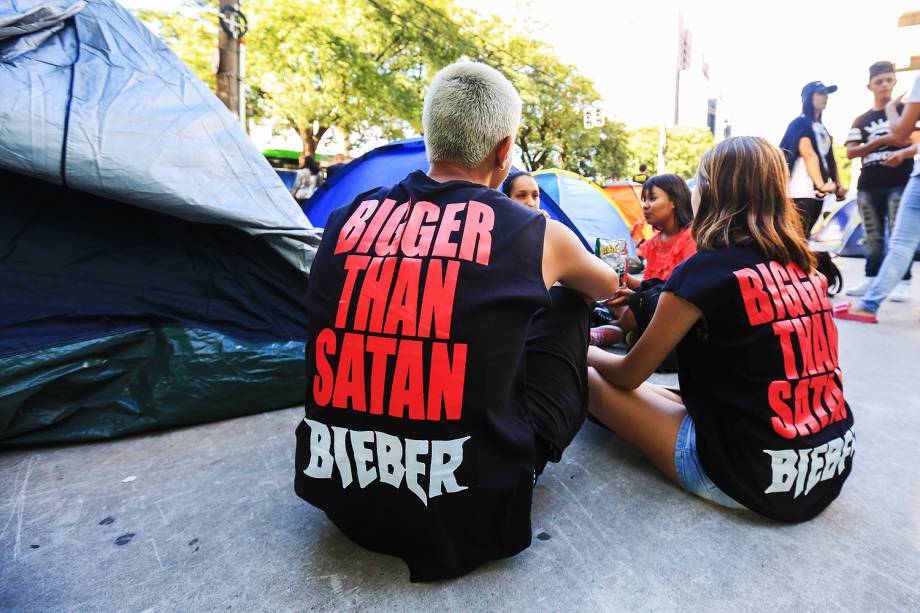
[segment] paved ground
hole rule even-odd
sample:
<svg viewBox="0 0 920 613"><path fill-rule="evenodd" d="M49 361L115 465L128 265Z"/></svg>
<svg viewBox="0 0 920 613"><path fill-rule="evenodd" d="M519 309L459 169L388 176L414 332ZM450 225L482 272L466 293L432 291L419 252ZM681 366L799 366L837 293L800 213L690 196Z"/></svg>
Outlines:
<svg viewBox="0 0 920 613"><path fill-rule="evenodd" d="M609 433L588 423L559 465L550 467L535 492L533 546L513 559L493 563L460 580L434 585L413 585L399 560L363 551L341 536L321 514L293 495L293 429L303 413L294 409L101 444L39 449L0 455L0 609L37 611L352 610L763 610L920 611L920 325L920 285L917 281L910 305L884 305L879 326L840 322L841 353L847 397L855 412L858 435L856 469L839 499L823 514L806 525L788 526L721 509L682 493ZM858 283L860 260L841 260L846 278Z"/></svg>

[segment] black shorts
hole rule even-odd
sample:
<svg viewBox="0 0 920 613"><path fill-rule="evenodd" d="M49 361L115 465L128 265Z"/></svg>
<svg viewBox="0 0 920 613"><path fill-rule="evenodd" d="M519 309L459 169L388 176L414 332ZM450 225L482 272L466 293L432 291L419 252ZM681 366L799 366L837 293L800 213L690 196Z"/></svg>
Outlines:
<svg viewBox="0 0 920 613"><path fill-rule="evenodd" d="M823 200L811 198L795 198L794 201L801 220L806 239L810 237L812 229L819 218L823 207Z"/></svg>
<svg viewBox="0 0 920 613"><path fill-rule="evenodd" d="M548 461L559 462L563 451L571 442L585 421L588 402L587 373L587 354L590 308L585 298L571 289L557 286L550 289L551 306L540 310L534 315L526 343L526 404L534 431L537 453L535 474L540 475Z"/></svg>

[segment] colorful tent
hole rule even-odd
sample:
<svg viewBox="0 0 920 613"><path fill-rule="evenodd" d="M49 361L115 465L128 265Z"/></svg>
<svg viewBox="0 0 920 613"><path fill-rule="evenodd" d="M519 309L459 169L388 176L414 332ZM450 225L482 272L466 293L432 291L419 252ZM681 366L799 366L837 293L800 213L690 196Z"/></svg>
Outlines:
<svg viewBox="0 0 920 613"><path fill-rule="evenodd" d="M610 196L601 188L581 175L558 169L541 170L534 174L541 189L541 207L550 208L557 208L563 212L568 220L567 225L574 228L588 248L593 250L595 239L600 238L626 239L631 257L636 258L635 247L629 227Z"/></svg>
<svg viewBox="0 0 920 613"><path fill-rule="evenodd" d="M93 440L253 413L302 403L306 385L304 359L307 323L302 301L319 237L266 161L221 102L168 48L126 10L112 0L0 0L0 186L0 366L0 447Z"/></svg>
<svg viewBox="0 0 920 613"><path fill-rule="evenodd" d="M605 185L603 189L613 200L618 210L630 229L633 240L637 243L651 238L654 229L646 222L641 203L641 184L633 181L617 181Z"/></svg>

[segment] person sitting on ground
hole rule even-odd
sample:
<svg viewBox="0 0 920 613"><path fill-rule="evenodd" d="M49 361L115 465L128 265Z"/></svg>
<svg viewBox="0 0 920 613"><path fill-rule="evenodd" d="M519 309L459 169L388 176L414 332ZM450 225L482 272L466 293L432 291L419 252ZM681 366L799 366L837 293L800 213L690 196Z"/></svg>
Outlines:
<svg viewBox="0 0 920 613"><path fill-rule="evenodd" d="M589 253L571 230L508 198L496 189L506 177L523 104L511 82L485 63L458 62L439 71L430 85L423 104L424 137L430 170L413 172L394 186L371 190L331 214L313 263L305 308L312 328L307 351L305 419L296 428L295 492L322 511L351 539L369 549L403 558L413 581L443 580L463 574L490 560L515 555L531 543L530 512L534 483L548 461L557 462L587 416L588 298L610 298L619 285L616 272Z"/></svg>
<svg viewBox="0 0 920 613"><path fill-rule="evenodd" d="M521 171L516 171L511 173L501 186L501 191L511 199L516 201L542 213L546 217L550 217L544 210L540 209L539 191L539 187L535 179L531 174Z"/></svg>
<svg viewBox="0 0 920 613"><path fill-rule="evenodd" d="M920 242L920 161L915 160L911 176L903 192L896 221L889 240L888 250L877 275L857 306L841 305L835 311L836 317L868 323L878 323L877 313L882 303L898 285L906 272L911 266ZM902 96L887 103L886 112L892 136L896 138L905 138L915 131L920 121L920 75L915 80L911 91L904 100L903 113L898 111ZM917 144L908 149L912 155L917 153Z"/></svg>
<svg viewBox="0 0 920 613"><path fill-rule="evenodd" d="M674 173L651 176L643 186L641 197L645 220L659 232L641 244L637 251L647 261L642 280L626 274L625 284L617 290L617 296L606 305L617 318L613 324L592 328L590 344L600 346L610 345L620 341L631 332L636 332L630 338L638 338L648 325L656 308L661 289L677 265L696 253L696 245L691 237L690 227L693 217L691 206L691 193L685 181Z"/></svg>
<svg viewBox="0 0 920 613"><path fill-rule="evenodd" d="M622 358L593 347L589 349L590 413L627 442L639 448L666 476L689 492L728 508L747 508L770 518L793 523L812 519L838 496L851 470L854 447L853 415L844 398L836 329L825 290L826 280L817 270L796 211L786 192L787 172L781 151L760 137L735 137L724 141L702 156L693 193L694 220L691 231L700 251L675 269L666 283L652 322L632 351ZM680 394L644 382L656 366L676 345L679 356Z"/></svg>

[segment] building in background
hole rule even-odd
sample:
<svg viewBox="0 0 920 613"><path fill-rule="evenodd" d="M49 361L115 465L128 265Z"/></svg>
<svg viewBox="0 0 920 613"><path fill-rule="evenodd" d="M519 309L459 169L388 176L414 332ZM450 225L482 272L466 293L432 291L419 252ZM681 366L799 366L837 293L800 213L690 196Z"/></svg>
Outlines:
<svg viewBox="0 0 920 613"><path fill-rule="evenodd" d="M708 129L718 141L731 135L731 122L726 110L724 98L711 77L711 67L702 50L694 48L694 34L679 13L677 19L677 34L676 75L673 116L673 125L702 128Z"/></svg>

